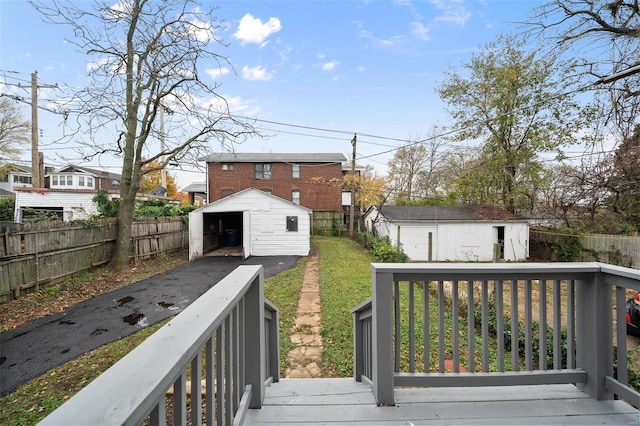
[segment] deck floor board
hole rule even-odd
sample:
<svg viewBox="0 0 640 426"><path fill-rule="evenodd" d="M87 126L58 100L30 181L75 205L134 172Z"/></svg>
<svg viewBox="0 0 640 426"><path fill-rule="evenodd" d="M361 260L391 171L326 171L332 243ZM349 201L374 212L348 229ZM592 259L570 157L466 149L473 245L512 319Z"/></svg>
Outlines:
<svg viewBox="0 0 640 426"><path fill-rule="evenodd" d="M365 425L492 424L611 424L640 425L640 411L622 401L596 401L572 385L555 385L467 388L396 388L396 405L392 407L377 407L372 392L369 387L350 378L338 379L284 379L267 388L263 408L249 411L244 424L261 425L293 425L297 424L314 425Z"/></svg>

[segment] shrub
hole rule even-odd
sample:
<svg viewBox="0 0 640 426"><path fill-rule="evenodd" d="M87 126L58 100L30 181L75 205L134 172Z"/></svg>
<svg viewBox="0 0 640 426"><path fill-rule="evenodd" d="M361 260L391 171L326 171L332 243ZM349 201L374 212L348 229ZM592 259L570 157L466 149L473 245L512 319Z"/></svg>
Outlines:
<svg viewBox="0 0 640 426"><path fill-rule="evenodd" d="M4 197L0 199L0 221L14 221L15 199L14 197Z"/></svg>
<svg viewBox="0 0 640 426"><path fill-rule="evenodd" d="M558 228L557 231L558 235L552 245L552 249L556 256L558 261L563 262L569 262L578 260L583 248L575 229L567 228Z"/></svg>
<svg viewBox="0 0 640 426"><path fill-rule="evenodd" d="M381 238L365 232L360 232L355 235L356 242L373 254L377 261L384 263L404 263L409 261L408 256L398 248L392 245L390 239L386 237Z"/></svg>

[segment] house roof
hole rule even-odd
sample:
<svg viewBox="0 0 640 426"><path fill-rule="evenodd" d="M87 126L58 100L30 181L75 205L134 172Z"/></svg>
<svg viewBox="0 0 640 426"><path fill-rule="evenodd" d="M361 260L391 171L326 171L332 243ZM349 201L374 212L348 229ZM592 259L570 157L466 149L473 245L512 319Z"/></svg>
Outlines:
<svg viewBox="0 0 640 426"><path fill-rule="evenodd" d="M490 221L525 220L522 218L510 213L503 209L495 207L485 206L466 206L383 206L380 211L384 216L392 220L403 221L436 221L440 220L453 221Z"/></svg>
<svg viewBox="0 0 640 426"><path fill-rule="evenodd" d="M110 179L120 181L122 175L97 169L90 168L82 166L74 165L68 165L48 174L69 173L78 171L93 175L93 176L98 177Z"/></svg>
<svg viewBox="0 0 640 426"><path fill-rule="evenodd" d="M18 165L19 164L9 163L2 165L3 169L9 173L14 173L18 172L27 173L31 173L32 170L30 166Z"/></svg>
<svg viewBox="0 0 640 426"><path fill-rule="evenodd" d="M200 182L195 182L188 185L182 189L182 192L203 193L206 193L206 183Z"/></svg>
<svg viewBox="0 0 640 426"><path fill-rule="evenodd" d="M207 163L223 163L227 162L244 163L278 162L287 163L341 163L346 161L346 157L340 153L215 153L203 158Z"/></svg>
<svg viewBox="0 0 640 426"><path fill-rule="evenodd" d="M0 188L0 198L7 197L15 197L15 193L12 192L4 189Z"/></svg>

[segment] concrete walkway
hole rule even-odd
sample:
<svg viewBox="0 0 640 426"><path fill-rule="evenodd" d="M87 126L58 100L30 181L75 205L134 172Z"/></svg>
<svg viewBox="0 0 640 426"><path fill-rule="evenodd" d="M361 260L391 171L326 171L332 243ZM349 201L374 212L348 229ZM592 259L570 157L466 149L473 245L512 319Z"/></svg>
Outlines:
<svg viewBox="0 0 640 426"><path fill-rule="evenodd" d="M291 342L295 344L296 348L289 352L287 357L290 366L285 373L285 378L317 378L323 376L319 366L322 352L322 338L320 334L320 315L321 311L320 304L318 253L314 249L307 262L294 327L291 333Z"/></svg>

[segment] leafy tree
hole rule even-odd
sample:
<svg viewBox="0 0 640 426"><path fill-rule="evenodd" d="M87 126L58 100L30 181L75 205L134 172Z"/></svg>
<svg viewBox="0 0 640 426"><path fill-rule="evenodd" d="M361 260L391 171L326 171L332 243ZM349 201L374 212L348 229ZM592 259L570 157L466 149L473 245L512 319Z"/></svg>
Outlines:
<svg viewBox="0 0 640 426"><path fill-rule="evenodd" d="M382 201L384 197L386 189L386 183L384 178L380 177L368 166L365 170L354 174L347 172L343 178L343 188L350 188L354 186L356 194L355 200L363 207L366 208L373 205L379 205Z"/></svg>
<svg viewBox="0 0 640 426"><path fill-rule="evenodd" d="M144 193L153 193L156 187L162 187L162 168L159 161L155 160L145 166L144 173L141 178L140 185L140 190ZM175 197L177 194L177 188L174 177L168 172L166 172L166 197Z"/></svg>
<svg viewBox="0 0 640 426"><path fill-rule="evenodd" d="M632 137L625 139L617 148L613 161L613 174L608 183L608 187L613 195L608 201L613 211L622 215L629 224L633 225L636 229L640 229L640 125L637 125Z"/></svg>
<svg viewBox="0 0 640 426"><path fill-rule="evenodd" d="M480 153L471 166L469 173L458 181L458 193L481 194L470 198L483 200L495 198L498 203L511 212L530 210L544 175L538 154L558 152L560 147L575 142L574 132L581 126L578 108L570 96L557 96L567 90L572 81L569 76L570 66L551 56L539 57L537 53L525 51L526 40L503 35L495 42L490 43L473 55L470 62L463 65L463 72L451 67L446 73L445 81L437 88L441 98L448 103L450 113L460 131L454 137L460 141L483 140Z"/></svg>
<svg viewBox="0 0 640 426"><path fill-rule="evenodd" d="M8 171L7 164L12 160L18 159L21 151L20 145L28 143L30 139L30 125L28 121L23 120L21 112L16 106L14 102L9 99L4 97L0 97L0 176L5 176Z"/></svg>
<svg viewBox="0 0 640 426"><path fill-rule="evenodd" d="M223 144L236 141L254 132L252 126L233 118L229 112L227 102L217 91L218 85L205 82L200 78L202 66L229 64L227 58L214 52L211 48L225 45L218 37L221 24L215 17L212 10L203 10L194 0L160 1L145 0L111 1L96 0L92 3L57 0L31 0L46 22L67 25L75 36L69 41L94 59L88 66L89 85L74 94L65 106L69 118L65 122L66 135L85 131L89 139L84 156L90 158L104 154L116 155L122 159L118 233L111 265L117 269L126 269L130 252L131 228L136 198L142 175L154 169L147 166L157 160L163 167L171 163L202 155L211 140Z"/></svg>

